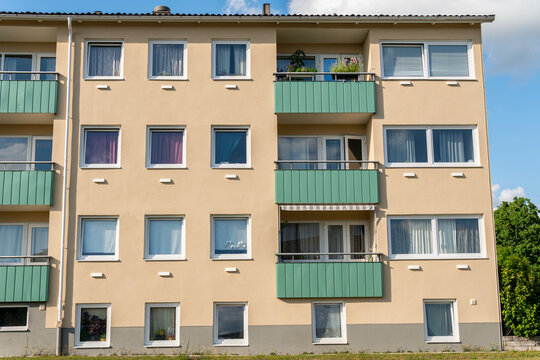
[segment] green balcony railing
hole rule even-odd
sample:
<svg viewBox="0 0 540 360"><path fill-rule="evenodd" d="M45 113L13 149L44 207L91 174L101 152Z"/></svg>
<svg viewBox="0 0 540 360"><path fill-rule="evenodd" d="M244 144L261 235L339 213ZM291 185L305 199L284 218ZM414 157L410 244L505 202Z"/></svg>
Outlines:
<svg viewBox="0 0 540 360"><path fill-rule="evenodd" d="M275 113L376 113L375 86L375 81L339 81L341 77L357 77L364 79L368 77L372 79L374 74L370 73L329 73L322 72L318 73L275 73L274 94ZM337 81L316 81L317 77L326 76L333 76ZM314 81L286 81L289 80L299 80L299 78L307 78Z"/></svg>
<svg viewBox="0 0 540 360"><path fill-rule="evenodd" d="M375 204L379 202L378 169L346 169L350 164L361 163L363 167L373 163L377 168L379 163L371 161L344 161L333 163L340 165L333 167L337 169L309 169L313 166L304 166L308 169L288 168L306 164L332 163L328 161L313 161L309 162L293 161L277 161L277 168L275 172L275 200L277 204Z"/></svg>
<svg viewBox="0 0 540 360"><path fill-rule="evenodd" d="M0 113L22 113L26 114L37 113L49 113L53 114L57 112L58 88L58 73L50 72L17 72L0 72ZM30 80L20 80L26 77Z"/></svg>
<svg viewBox="0 0 540 360"><path fill-rule="evenodd" d="M283 262L277 262L276 268L277 298L350 298L383 297L383 285L382 262L380 262L380 254L350 253L339 253L325 254L321 253L289 254L279 253L278 257ZM292 256L299 257L309 257L313 258L319 256L325 257L342 255L352 257L360 257L364 260L352 260L346 261L342 259L321 261L309 260L291 260Z"/></svg>
<svg viewBox="0 0 540 360"><path fill-rule="evenodd" d="M51 170L0 170L0 205L52 205L53 199L53 189L54 171L52 170L53 162L0 162L0 169L20 168L21 167L30 169L51 168Z"/></svg>
<svg viewBox="0 0 540 360"><path fill-rule="evenodd" d="M18 256L14 257L0 256L0 303L23 302L45 302L48 300L49 280L49 257L37 256Z"/></svg>

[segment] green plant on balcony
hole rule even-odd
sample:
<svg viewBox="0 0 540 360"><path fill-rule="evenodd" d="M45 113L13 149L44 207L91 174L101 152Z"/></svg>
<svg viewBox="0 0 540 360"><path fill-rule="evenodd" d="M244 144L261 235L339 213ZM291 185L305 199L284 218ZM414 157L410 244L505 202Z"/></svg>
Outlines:
<svg viewBox="0 0 540 360"><path fill-rule="evenodd" d="M348 59L344 59L343 61L334 63L330 69L331 72L342 73L361 72L361 62L359 58L353 57ZM353 81L358 79L358 75L342 74L337 74L332 76L336 80L351 80Z"/></svg>
<svg viewBox="0 0 540 360"><path fill-rule="evenodd" d="M304 61L306 57L305 53L302 49L297 49L289 58L290 62L287 68L287 72L316 72L318 71L316 67L312 67L306 66ZM311 80L313 76L298 75L300 76L292 75L291 78L295 80L303 80L307 79Z"/></svg>

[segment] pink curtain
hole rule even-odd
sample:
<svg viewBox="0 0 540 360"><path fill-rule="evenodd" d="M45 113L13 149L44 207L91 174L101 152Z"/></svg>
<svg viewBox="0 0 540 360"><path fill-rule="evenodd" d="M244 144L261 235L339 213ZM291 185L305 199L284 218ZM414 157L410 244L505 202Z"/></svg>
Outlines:
<svg viewBox="0 0 540 360"><path fill-rule="evenodd" d="M118 131L86 131L86 139L85 162L87 164L117 164L118 142Z"/></svg>
<svg viewBox="0 0 540 360"><path fill-rule="evenodd" d="M165 131L161 132L157 131L152 131L151 148L151 164L182 164L183 136L183 132L175 132Z"/></svg>

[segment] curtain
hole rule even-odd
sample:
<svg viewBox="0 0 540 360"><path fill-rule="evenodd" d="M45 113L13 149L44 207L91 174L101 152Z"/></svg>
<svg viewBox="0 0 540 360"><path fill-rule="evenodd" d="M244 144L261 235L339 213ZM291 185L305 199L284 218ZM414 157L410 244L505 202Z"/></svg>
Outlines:
<svg viewBox="0 0 540 360"><path fill-rule="evenodd" d="M247 227L248 219L220 219L216 218L214 221L214 250L215 254L247 254Z"/></svg>
<svg viewBox="0 0 540 360"><path fill-rule="evenodd" d="M52 140L39 139L35 141L35 146L34 153L35 156L34 161L51 161L52 157ZM47 164L35 164L35 170L51 170L51 165Z"/></svg>
<svg viewBox="0 0 540 360"><path fill-rule="evenodd" d="M367 249L365 248L364 233L364 225L349 225L350 239L350 244L351 252L367 252ZM360 255L352 255L351 258L354 259L360 259L364 257Z"/></svg>
<svg viewBox="0 0 540 360"><path fill-rule="evenodd" d="M156 340L176 340L176 307L150 307L150 319L149 340L153 341Z"/></svg>
<svg viewBox="0 0 540 360"><path fill-rule="evenodd" d="M218 339L244 339L244 305L221 305L216 307L217 315Z"/></svg>
<svg viewBox="0 0 540 360"><path fill-rule="evenodd" d="M338 252L344 252L343 241L343 225L328 225L328 252L333 253ZM329 258L332 259L343 259L343 255L330 255Z"/></svg>
<svg viewBox="0 0 540 360"><path fill-rule="evenodd" d="M107 308L82 308L81 311L80 337L80 341L97 341L106 340L107 324Z"/></svg>
<svg viewBox="0 0 540 360"><path fill-rule="evenodd" d="M85 153L85 164L117 164L118 140L118 131L96 131L86 130Z"/></svg>
<svg viewBox="0 0 540 360"><path fill-rule="evenodd" d="M183 76L183 56L184 44L153 44L152 76Z"/></svg>
<svg viewBox="0 0 540 360"><path fill-rule="evenodd" d="M439 219L438 222L439 248L439 252L443 254L464 253L480 253L480 246L478 222L478 219Z"/></svg>
<svg viewBox="0 0 540 360"><path fill-rule="evenodd" d="M392 219L390 221L392 254L428 254L432 253L432 247L431 220L427 219Z"/></svg>
<svg viewBox="0 0 540 360"><path fill-rule="evenodd" d="M91 76L120 76L121 49L122 49L120 44L110 45L99 45L95 44L89 46L89 53L88 75Z"/></svg>
<svg viewBox="0 0 540 360"><path fill-rule="evenodd" d="M442 76L447 77L462 76L466 77L469 76L468 53L467 45L429 45L430 76Z"/></svg>
<svg viewBox="0 0 540 360"><path fill-rule="evenodd" d="M383 51L384 76L395 77L423 77L422 51L423 51L422 46L394 46L384 45Z"/></svg>
<svg viewBox="0 0 540 360"><path fill-rule="evenodd" d="M157 254L170 255L181 254L181 246L182 220L178 219L171 219L169 220L149 220L149 254L152 255L159 255Z"/></svg>
<svg viewBox="0 0 540 360"><path fill-rule="evenodd" d="M428 336L453 336L452 311L452 303L427 303L425 305L427 330Z"/></svg>
<svg viewBox="0 0 540 360"><path fill-rule="evenodd" d="M4 67L3 71L32 71L32 55L4 55ZM4 80L32 80L32 74L4 74Z"/></svg>
<svg viewBox="0 0 540 360"><path fill-rule="evenodd" d="M49 227L33 227L31 236L31 255L35 256L38 255L48 255L48 243ZM35 259L32 259L32 262L42 262L47 260L44 258L39 258Z"/></svg>
<svg viewBox="0 0 540 360"><path fill-rule="evenodd" d="M41 57L40 60L40 71L52 71L54 72L56 68L55 69L56 58L54 57ZM44 74L40 75L40 80L55 80L55 75L51 74Z"/></svg>
<svg viewBox="0 0 540 360"><path fill-rule="evenodd" d="M247 163L247 135L246 131L215 131L215 164L243 164Z"/></svg>
<svg viewBox="0 0 540 360"><path fill-rule="evenodd" d="M278 137L278 160L318 160L318 142L316 137ZM279 169L316 169L318 164L312 163L297 163L291 164L284 163L279 165Z"/></svg>
<svg viewBox="0 0 540 360"><path fill-rule="evenodd" d="M434 158L434 162L465 162L474 161L473 147L472 142L472 130L463 129L455 130L433 130Z"/></svg>
<svg viewBox="0 0 540 360"><path fill-rule="evenodd" d="M246 44L216 44L216 76L239 76L246 75Z"/></svg>
<svg viewBox="0 0 540 360"><path fill-rule="evenodd" d="M339 338L342 336L341 331L341 314L340 305L336 304L329 305L315 305L316 338Z"/></svg>
<svg viewBox="0 0 540 360"><path fill-rule="evenodd" d="M286 253L307 253L320 252L320 246L319 223L288 223L286 224L282 224L281 229L281 252ZM302 257L296 256L295 259L316 259L320 256L304 256ZM292 257L287 257L283 259L292 259Z"/></svg>
<svg viewBox="0 0 540 360"><path fill-rule="evenodd" d="M82 224L83 228L82 255L115 255L117 220L93 220L85 219Z"/></svg>
<svg viewBox="0 0 540 360"><path fill-rule="evenodd" d="M335 160L339 161L342 160L342 145L341 140L334 139L326 140L326 160ZM340 169L342 168L340 163L327 163L326 166L327 169Z"/></svg>
<svg viewBox="0 0 540 360"><path fill-rule="evenodd" d="M0 161L27 161L28 157L28 138L24 137L0 137ZM23 170L27 169L27 166L23 164L16 164L10 165L1 166L0 170Z"/></svg>
<svg viewBox="0 0 540 360"><path fill-rule="evenodd" d="M387 157L389 162L414 163L427 162L427 151L426 130L407 130L389 129L387 132Z"/></svg>
<svg viewBox="0 0 540 360"><path fill-rule="evenodd" d="M0 225L0 256L23 256L23 225ZM22 262L22 259L0 259L0 262L5 263L17 263Z"/></svg>
<svg viewBox="0 0 540 360"><path fill-rule="evenodd" d="M174 132L170 131L151 131L151 164L182 164L183 158L183 132L181 131Z"/></svg>

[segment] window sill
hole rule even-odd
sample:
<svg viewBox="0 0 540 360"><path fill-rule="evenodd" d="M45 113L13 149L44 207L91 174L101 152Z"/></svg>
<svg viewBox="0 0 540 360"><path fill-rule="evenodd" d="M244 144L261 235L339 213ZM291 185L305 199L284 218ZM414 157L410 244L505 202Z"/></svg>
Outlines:
<svg viewBox="0 0 540 360"><path fill-rule="evenodd" d="M223 343L219 344L213 344L214 347L248 347L249 345L249 343Z"/></svg>
<svg viewBox="0 0 540 360"><path fill-rule="evenodd" d="M99 165L101 166L86 165L82 165L81 164L80 169L86 170L91 169L108 169L106 170L113 169L119 169L123 168L119 165L107 166Z"/></svg>
<svg viewBox="0 0 540 360"><path fill-rule="evenodd" d="M236 165L218 166L214 165L210 167L213 169L222 169L227 170L231 169L246 170L252 170L254 169L250 166L252 165L244 165L246 166L240 165Z"/></svg>
<svg viewBox="0 0 540 360"><path fill-rule="evenodd" d="M174 343L169 344L145 344L144 347L147 348L169 348L180 347L180 344L178 343Z"/></svg>
<svg viewBox="0 0 540 360"><path fill-rule="evenodd" d="M153 170L186 170L188 169L186 165L174 165L156 166L151 166L147 165L146 168L146 169Z"/></svg>
<svg viewBox="0 0 540 360"><path fill-rule="evenodd" d="M407 168L436 168L440 169L451 168L483 168L483 166L478 164L469 165L465 164L446 164L448 165L435 164L387 164L389 163L385 164L385 168L396 168L400 169Z"/></svg>
<svg viewBox="0 0 540 360"><path fill-rule="evenodd" d="M110 81L108 80L115 81L121 81L126 80L122 77L124 76L118 77L109 77L105 76L103 77L84 77L83 79L86 81Z"/></svg>
<svg viewBox="0 0 540 360"><path fill-rule="evenodd" d="M345 340L336 340L334 341L315 341L311 343L314 345L348 345L348 342Z"/></svg>
<svg viewBox="0 0 540 360"><path fill-rule="evenodd" d="M92 344L87 345L81 344L79 345L75 345L74 348L77 349L102 349L111 348L110 344L105 344L101 346Z"/></svg>
<svg viewBox="0 0 540 360"><path fill-rule="evenodd" d="M153 81L188 81L190 80L186 77L149 77L148 80Z"/></svg>
<svg viewBox="0 0 540 360"><path fill-rule="evenodd" d="M225 76L221 77L212 77L212 80L217 81L237 81L235 80L242 81L250 81L254 80L250 77L244 77L238 76L240 77L234 76Z"/></svg>
<svg viewBox="0 0 540 360"><path fill-rule="evenodd" d="M489 257L485 256L481 255L483 256L477 256L447 257L437 257L433 256L429 257L400 257L396 258L391 256L387 259L390 261L414 261L431 260L429 261L436 260L448 260L452 261L463 260L489 260Z"/></svg>
<svg viewBox="0 0 540 360"><path fill-rule="evenodd" d="M29 332L29 329L27 328L16 328L10 329L4 328L6 329L0 329L0 332Z"/></svg>
<svg viewBox="0 0 540 360"><path fill-rule="evenodd" d="M468 81L472 82L474 81L478 81L478 79L469 77L433 77L429 78L421 77L381 77L381 80L386 81L401 81L405 80L410 81L442 81L440 82L447 81Z"/></svg>
<svg viewBox="0 0 540 360"><path fill-rule="evenodd" d="M428 344L461 344L461 341L453 339L451 340L426 340L425 343Z"/></svg>
<svg viewBox="0 0 540 360"><path fill-rule="evenodd" d="M98 257L94 258L77 258L77 261L80 262L119 262L121 261L117 258L109 258Z"/></svg>
<svg viewBox="0 0 540 360"><path fill-rule="evenodd" d="M186 261L188 260L184 257L172 258L173 257L169 258L145 258L142 260L151 262L160 261Z"/></svg>
<svg viewBox="0 0 540 360"><path fill-rule="evenodd" d="M255 260L251 257L244 257L240 258L240 257L231 258L215 257L211 257L210 260L215 261L251 261Z"/></svg>

